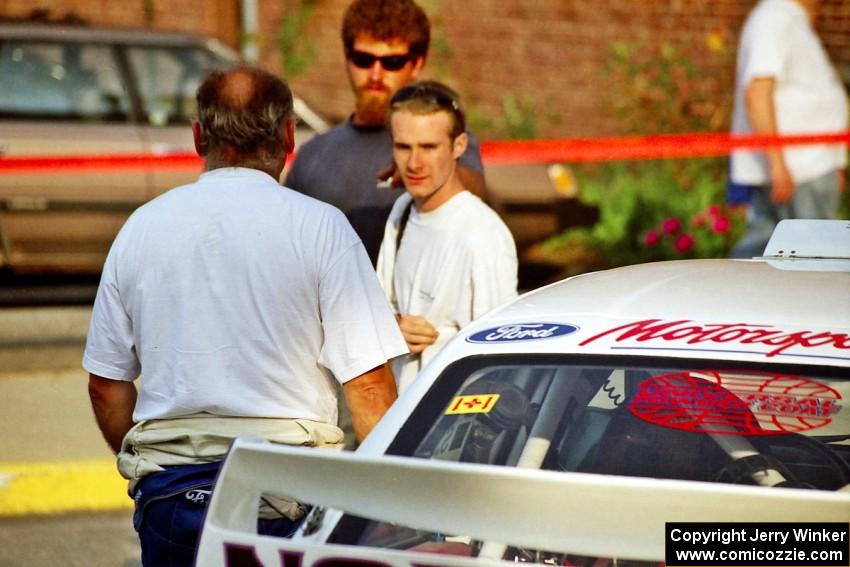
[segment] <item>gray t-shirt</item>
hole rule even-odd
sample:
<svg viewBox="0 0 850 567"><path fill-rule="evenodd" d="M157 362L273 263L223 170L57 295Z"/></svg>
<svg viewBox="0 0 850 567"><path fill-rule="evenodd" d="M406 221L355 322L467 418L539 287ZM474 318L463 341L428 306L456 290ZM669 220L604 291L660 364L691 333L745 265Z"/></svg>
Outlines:
<svg viewBox="0 0 850 567"><path fill-rule="evenodd" d="M405 191L400 188L377 188L377 173L389 166L392 161L392 140L386 128L382 126L361 127L353 125L350 118L326 132L316 136L299 149L285 181L286 186L339 208L346 216L363 243L373 264L376 264L387 218L394 202ZM484 174L478 140L469 132L469 145L459 162Z"/></svg>

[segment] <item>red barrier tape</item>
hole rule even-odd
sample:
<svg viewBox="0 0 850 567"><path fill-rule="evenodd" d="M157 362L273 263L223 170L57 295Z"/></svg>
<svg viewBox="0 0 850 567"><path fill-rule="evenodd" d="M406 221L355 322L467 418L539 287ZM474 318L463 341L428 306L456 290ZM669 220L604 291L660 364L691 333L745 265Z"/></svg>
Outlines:
<svg viewBox="0 0 850 567"><path fill-rule="evenodd" d="M197 154L189 152L160 155L151 154L144 155L52 156L28 157L14 157L0 158L0 173L51 173L57 170L83 172L88 171L95 172L141 170L193 171L198 172L202 171L203 163Z"/></svg>
<svg viewBox="0 0 850 567"><path fill-rule="evenodd" d="M850 145L850 131L827 134L777 136L749 135L732 135L728 133L699 133L620 137L555 139L547 140L487 141L481 143L482 160L488 164L539 164L663 159L672 158L715 157L727 155L734 149L762 149L789 145L830 144ZM163 155L46 156L36 157L12 157L0 158L0 173L47 173L57 171L124 171L129 170L200 171L202 167L201 159L193 153L176 153Z"/></svg>
<svg viewBox="0 0 850 567"><path fill-rule="evenodd" d="M801 145L831 143L838 144L850 144L850 131L827 134L775 136L755 135L733 135L726 133L675 134L647 136L549 140L530 140L487 142L481 142L482 159L487 163L502 164L618 161L725 156L735 149L762 149L790 145Z"/></svg>

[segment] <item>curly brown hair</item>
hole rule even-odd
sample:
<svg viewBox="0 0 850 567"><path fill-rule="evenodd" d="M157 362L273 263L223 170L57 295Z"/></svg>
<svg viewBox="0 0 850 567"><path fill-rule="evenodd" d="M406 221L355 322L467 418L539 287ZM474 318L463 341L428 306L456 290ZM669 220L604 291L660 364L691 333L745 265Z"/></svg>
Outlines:
<svg viewBox="0 0 850 567"><path fill-rule="evenodd" d="M411 55L418 57L427 57L430 40L430 23L423 9L412 0L354 0L347 9L343 18L342 39L346 54L350 53L357 38L362 35L367 35L378 41L388 41L399 38L408 44Z"/></svg>

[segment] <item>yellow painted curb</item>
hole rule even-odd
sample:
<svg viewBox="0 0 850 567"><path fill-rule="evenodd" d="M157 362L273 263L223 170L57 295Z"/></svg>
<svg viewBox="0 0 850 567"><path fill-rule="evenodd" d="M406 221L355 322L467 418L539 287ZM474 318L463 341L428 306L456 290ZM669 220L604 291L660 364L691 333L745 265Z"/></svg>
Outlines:
<svg viewBox="0 0 850 567"><path fill-rule="evenodd" d="M65 461L34 463L0 463L0 517L39 514L50 514L79 511L104 511L132 509L133 503L127 494L127 481L120 476L114 459L96 459L81 461Z"/></svg>

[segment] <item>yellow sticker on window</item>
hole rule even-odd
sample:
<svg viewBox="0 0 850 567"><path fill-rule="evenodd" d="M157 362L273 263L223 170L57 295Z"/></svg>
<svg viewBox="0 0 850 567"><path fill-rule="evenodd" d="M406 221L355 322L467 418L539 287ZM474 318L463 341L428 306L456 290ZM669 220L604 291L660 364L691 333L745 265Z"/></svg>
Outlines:
<svg viewBox="0 0 850 567"><path fill-rule="evenodd" d="M447 410L445 415L476 413L489 413L496 403L500 394L479 394L473 395L459 396L455 397Z"/></svg>

